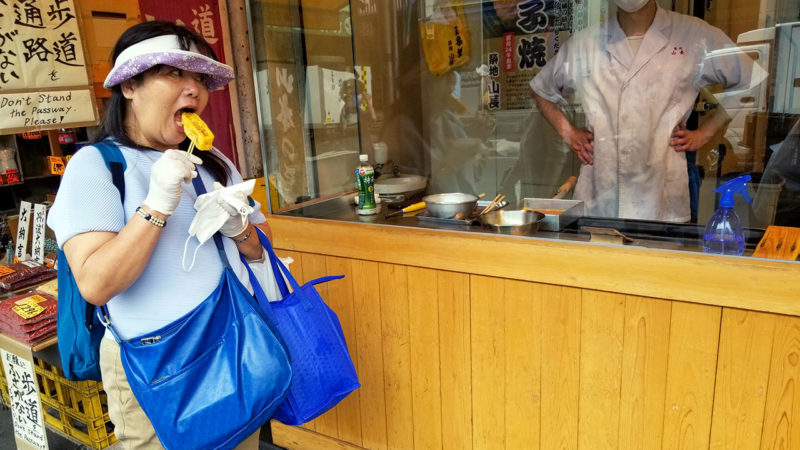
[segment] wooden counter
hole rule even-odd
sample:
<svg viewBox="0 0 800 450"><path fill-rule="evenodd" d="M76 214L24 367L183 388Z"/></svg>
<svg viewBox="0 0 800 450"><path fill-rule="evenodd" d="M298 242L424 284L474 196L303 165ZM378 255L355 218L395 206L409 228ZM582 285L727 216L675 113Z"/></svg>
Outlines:
<svg viewBox="0 0 800 450"><path fill-rule="evenodd" d="M346 279L322 285L323 296L339 316L363 386L333 410L301 428L272 423L275 443L287 448L511 449L800 448L800 399L794 391L800 379L800 263L499 236L272 216L268 217L280 256L293 256L292 272L302 281L329 274L346 274Z"/></svg>

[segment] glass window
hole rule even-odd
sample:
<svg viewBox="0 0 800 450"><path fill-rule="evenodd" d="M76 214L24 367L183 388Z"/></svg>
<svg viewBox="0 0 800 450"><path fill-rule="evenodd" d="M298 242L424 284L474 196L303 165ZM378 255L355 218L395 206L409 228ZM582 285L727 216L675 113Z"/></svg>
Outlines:
<svg viewBox="0 0 800 450"><path fill-rule="evenodd" d="M301 203L303 214L355 220L355 211L339 211L331 204L352 198L359 153L367 154L377 173L376 186L386 211L418 201L426 194L459 192L492 197L503 194L510 208L524 209L533 200L565 199L580 202L585 224L626 230L668 224L699 236L725 196L716 191L743 174L751 178L743 192L751 198L734 195L734 208L743 223L751 249L768 225L800 226L800 0L621 0L599 1L571 0L320 0L297 3L278 0L251 0L250 4L263 135L274 212L294 212ZM308 204L329 204L314 211Z"/></svg>

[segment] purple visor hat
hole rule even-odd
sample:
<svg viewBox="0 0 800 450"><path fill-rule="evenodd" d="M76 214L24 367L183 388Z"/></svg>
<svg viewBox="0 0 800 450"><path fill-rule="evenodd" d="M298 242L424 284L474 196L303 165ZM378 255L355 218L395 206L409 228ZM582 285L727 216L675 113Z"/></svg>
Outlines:
<svg viewBox="0 0 800 450"><path fill-rule="evenodd" d="M108 89L159 64L167 65L184 70L207 75L206 85L210 91L223 87L235 77L232 67L201 54L193 43L190 50L182 50L177 35L163 35L144 40L128 47L117 56L114 66L105 79L104 87Z"/></svg>

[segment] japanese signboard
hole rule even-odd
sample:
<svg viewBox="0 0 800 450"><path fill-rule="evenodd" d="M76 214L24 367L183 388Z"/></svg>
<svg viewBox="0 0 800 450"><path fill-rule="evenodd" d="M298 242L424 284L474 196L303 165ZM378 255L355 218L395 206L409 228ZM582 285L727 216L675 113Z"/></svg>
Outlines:
<svg viewBox="0 0 800 450"><path fill-rule="evenodd" d="M93 92L88 89L83 89L64 91L32 92L0 94L0 134L10 134L26 129L34 128L43 129L54 129L69 126L79 126L92 125L96 123L96 118Z"/></svg>
<svg viewBox="0 0 800 450"><path fill-rule="evenodd" d="M31 203L25 201L21 201L18 225L14 255L15 262L26 260L26 254L31 213Z"/></svg>
<svg viewBox="0 0 800 450"><path fill-rule="evenodd" d="M36 87L61 87L86 86L89 82L73 0L0 0L0 90L30 89Z"/></svg>
<svg viewBox="0 0 800 450"><path fill-rule="evenodd" d="M184 0L180 2L171 2L160 0L139 0L140 11L145 20L161 20L173 22L185 26L201 35L210 45L221 62L226 63L225 56L225 35L221 20L221 6L217 0ZM214 146L236 163L237 159L235 149L230 84L222 89L211 93L207 107L201 116L215 135Z"/></svg>
<svg viewBox="0 0 800 450"><path fill-rule="evenodd" d="M45 450L48 448L44 423L41 411L41 407L35 373L31 361L1 348L0 353L8 386L15 437L18 441L23 441L36 448Z"/></svg>
<svg viewBox="0 0 800 450"><path fill-rule="evenodd" d="M45 233L46 211L46 206L43 204L34 204L33 221L33 235L31 251L32 258L41 264L45 263L44 259Z"/></svg>
<svg viewBox="0 0 800 450"><path fill-rule="evenodd" d="M94 98L88 90L89 81L77 15L73 0L0 0L0 133L9 134L31 130L54 129L70 126L94 125L97 121ZM85 96L80 91L64 89L86 87Z"/></svg>
<svg viewBox="0 0 800 450"><path fill-rule="evenodd" d="M305 144L303 126L302 108L299 102L298 85L295 65L276 63L270 66L269 83L271 110L273 115L274 133L279 154L278 192L281 194L281 204L293 204L297 198L307 194L305 183Z"/></svg>

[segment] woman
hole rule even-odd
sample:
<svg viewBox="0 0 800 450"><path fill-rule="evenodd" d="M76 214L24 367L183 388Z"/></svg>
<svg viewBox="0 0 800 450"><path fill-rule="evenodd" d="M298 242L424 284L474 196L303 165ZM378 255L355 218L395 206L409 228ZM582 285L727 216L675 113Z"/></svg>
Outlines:
<svg viewBox="0 0 800 450"><path fill-rule="evenodd" d="M223 268L216 246L210 244L200 246L196 264L189 272L182 270L181 258L189 227L195 215L194 203L198 195L190 182L197 176L209 188L216 180L226 186L242 182L242 178L230 161L217 150L192 154L177 149L186 139L180 115L188 110L200 114L207 105L210 90L222 87L233 79L233 68L217 61L212 49L201 37L183 27L166 22L145 22L129 29L120 37L113 51L114 66L103 84L112 94L95 142L108 138L118 145L126 161L124 203L120 198L100 153L92 148L82 150L71 159L48 217L48 224L54 231L84 298L94 305L107 305L112 322L121 339L126 340L161 328L195 308L215 289ZM116 437L127 448L149 448L161 446L151 425L132 393L120 360L120 348L108 331L101 344L100 359L103 384L108 397L109 416L114 424ZM252 229L256 223L269 234L265 219L257 205L244 224L238 214L230 217L221 228L227 259L246 288L251 289L246 270L239 257L240 253L250 260L261 259L263 250ZM237 448L258 448L258 437L256 432Z"/></svg>

